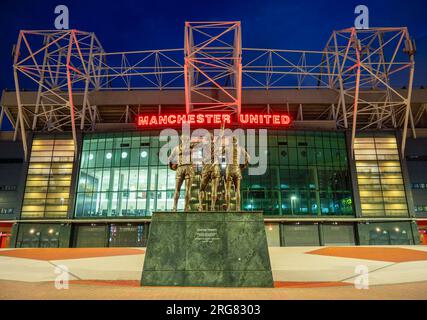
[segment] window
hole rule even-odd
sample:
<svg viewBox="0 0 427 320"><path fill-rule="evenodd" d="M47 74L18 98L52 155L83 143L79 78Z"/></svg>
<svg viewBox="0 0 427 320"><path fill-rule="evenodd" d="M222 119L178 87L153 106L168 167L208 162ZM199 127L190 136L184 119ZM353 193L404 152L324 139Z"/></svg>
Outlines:
<svg viewBox="0 0 427 320"><path fill-rule="evenodd" d="M74 143L72 139L59 138L55 138L44 139L36 137L33 141L22 209L22 218L63 218L67 216L69 196L73 166L74 156Z"/></svg>
<svg viewBox="0 0 427 320"><path fill-rule="evenodd" d="M400 164L396 139L394 136L362 136L356 138L354 148L356 164L357 177L361 202L362 216L408 216L408 211L404 185Z"/></svg>
<svg viewBox="0 0 427 320"><path fill-rule="evenodd" d="M326 246L330 245L337 246L342 245L344 246L355 245L354 227L353 224L326 223L321 225L323 238L323 243L321 244Z"/></svg>
<svg viewBox="0 0 427 320"><path fill-rule="evenodd" d="M305 223L307 224L299 223L294 223L292 224L282 224L282 242L284 246L320 246L319 227L317 223L315 224Z"/></svg>
<svg viewBox="0 0 427 320"><path fill-rule="evenodd" d="M68 236L70 232L70 226L63 224L34 224L24 223L19 226L16 242L16 247L20 248L33 247L50 248L65 247L69 246L68 240Z"/></svg>
<svg viewBox="0 0 427 320"><path fill-rule="evenodd" d="M77 191L75 217L133 217L150 216L154 210L171 210L173 205L172 195L175 188L175 174L166 165L159 163L158 156L159 149L158 132L131 133L89 134L84 136L83 149ZM183 199L180 199L178 208L183 208Z"/></svg>
<svg viewBox="0 0 427 320"><path fill-rule="evenodd" d="M263 210L265 215L293 215L297 216L338 215L354 215L350 175L348 165L347 153L344 134L339 132L305 132L288 130L290 131L269 131L268 150L269 167L263 176L248 176L246 171L242 182L242 209L247 210Z"/></svg>
<svg viewBox="0 0 427 320"><path fill-rule="evenodd" d="M107 226L95 225L79 225L76 229L76 237L75 247L105 247L107 242Z"/></svg>
<svg viewBox="0 0 427 320"><path fill-rule="evenodd" d="M380 222L378 223L359 223L358 228L359 237L360 245L407 245L414 244L413 231L411 227L411 223L407 222Z"/></svg>
<svg viewBox="0 0 427 320"><path fill-rule="evenodd" d="M265 225L265 231L267 239L268 246L271 247L280 247L280 225L278 224L273 223L269 223Z"/></svg>
<svg viewBox="0 0 427 320"><path fill-rule="evenodd" d="M146 245L148 233L148 224L128 224L124 225L116 224L111 224L109 227L109 247L145 247Z"/></svg>

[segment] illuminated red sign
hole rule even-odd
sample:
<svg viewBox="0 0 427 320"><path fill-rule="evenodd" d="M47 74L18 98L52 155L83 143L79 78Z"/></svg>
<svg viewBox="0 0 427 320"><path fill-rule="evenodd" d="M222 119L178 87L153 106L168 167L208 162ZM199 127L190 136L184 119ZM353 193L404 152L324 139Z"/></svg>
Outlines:
<svg viewBox="0 0 427 320"><path fill-rule="evenodd" d="M201 113L197 114L177 114L155 115L137 115L137 127L146 127L179 126L186 124L201 126L207 126L227 124L231 124L235 123L244 126L265 126L278 127L290 125L291 119L289 115L285 114L266 114L244 113L233 119L232 114L222 113Z"/></svg>
<svg viewBox="0 0 427 320"><path fill-rule="evenodd" d="M287 126L291 123L291 119L289 115L285 114L240 114L238 118L238 123L244 125L253 125L282 126Z"/></svg>

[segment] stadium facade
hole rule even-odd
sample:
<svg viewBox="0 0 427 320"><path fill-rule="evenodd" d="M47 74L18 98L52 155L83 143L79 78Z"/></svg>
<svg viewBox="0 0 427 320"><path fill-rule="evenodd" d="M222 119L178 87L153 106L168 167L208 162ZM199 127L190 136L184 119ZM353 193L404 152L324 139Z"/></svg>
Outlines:
<svg viewBox="0 0 427 320"><path fill-rule="evenodd" d="M0 122L7 116L15 131L0 133L0 247L84 247L145 246L152 212L172 210L175 182L174 172L159 157L159 151L166 142L158 138L162 128L173 127L179 131L176 121L194 114L192 128L215 128L226 119L230 129L267 130L267 168L262 175L243 174L241 210L264 212L267 237L270 246L365 245L417 244L423 241L427 216L427 89L413 87L415 46L406 28L345 29L333 32L324 49L319 51L241 48L240 22L186 22L184 49L123 52L105 52L95 34L74 30L56 31L21 31L14 52L15 89L2 91ZM192 195L192 209L197 210L199 175L201 168L197 168ZM218 209L224 204L224 191L220 185ZM184 199L180 199L178 210L182 210ZM260 140L252 142L256 148Z"/></svg>

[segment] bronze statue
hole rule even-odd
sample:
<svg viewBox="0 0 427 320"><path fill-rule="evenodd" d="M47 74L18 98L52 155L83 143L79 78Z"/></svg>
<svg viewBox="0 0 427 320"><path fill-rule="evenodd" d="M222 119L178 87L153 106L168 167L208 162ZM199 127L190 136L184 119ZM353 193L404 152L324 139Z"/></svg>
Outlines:
<svg viewBox="0 0 427 320"><path fill-rule="evenodd" d="M179 199L181 187L184 180L185 180L185 211L190 211L190 205L191 189L192 183L194 176L194 171L192 161L192 154L193 144L190 143L190 138L186 135L182 135L179 145L174 148L171 153L168 159L169 163L169 167L173 170L176 170L176 183L175 187L174 200L173 211L177 211L177 204Z"/></svg>
<svg viewBox="0 0 427 320"><path fill-rule="evenodd" d="M204 137L202 148L203 152L202 164L203 166L201 174L201 179L199 193L199 211L203 211L203 203L205 199L206 189L209 182L211 182L211 201L210 210L213 211L215 210L215 206L217 199L218 186L220 181L221 176L220 161L221 149L219 149L215 142L219 140L214 137Z"/></svg>
<svg viewBox="0 0 427 320"><path fill-rule="evenodd" d="M228 139L226 145L221 147L215 144L224 137L222 135L217 138L204 137L202 146L203 150L201 179L199 193L199 211L203 211L203 204L205 197L207 186L211 181L211 199L210 210L214 212L218 195L218 188L221 178L221 170L220 166L222 154L225 152L226 160L225 189L226 210L231 211L231 189L233 183L236 196L236 212L241 210L240 201L240 184L242 177L242 170L246 168L250 160L250 156L245 149L238 145L238 139L234 136ZM185 211L190 211L191 188L195 173L194 172L192 156L194 146L199 143L191 143L188 135L182 135L179 145L174 148L168 158L169 166L172 170L176 171L176 183L175 187L173 211L177 211L177 206L182 185L185 179Z"/></svg>
<svg viewBox="0 0 427 320"><path fill-rule="evenodd" d="M226 207L229 212L231 208L231 184L233 181L236 197L236 211L240 211L240 182L242 178L242 170L247 167L250 160L250 156L245 149L238 145L238 140L236 136L233 136L232 143L228 142L228 146L226 146L226 180L225 191Z"/></svg>

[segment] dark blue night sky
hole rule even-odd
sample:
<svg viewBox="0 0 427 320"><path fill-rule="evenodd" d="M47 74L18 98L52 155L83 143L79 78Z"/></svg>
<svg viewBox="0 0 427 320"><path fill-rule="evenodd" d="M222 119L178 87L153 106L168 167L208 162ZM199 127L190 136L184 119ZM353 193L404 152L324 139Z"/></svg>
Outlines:
<svg viewBox="0 0 427 320"><path fill-rule="evenodd" d="M244 47L322 50L332 30L352 27L354 23L354 9L356 5L363 4L369 6L371 27L407 26L410 33L417 43L415 86L427 85L427 0L359 1L342 0L338 1L324 0L313 1L295 0L272 1L268 0L258 1L251 0L239 1L228 0L204 1L160 0L154 1L138 0L95 1L89 0L57 1L47 0L42 1L32 0L2 0L0 4L0 89L13 88L12 63L11 51L20 29L54 29L54 7L62 3L68 6L70 13L70 28L95 32L106 51L142 50L147 49L178 48L183 47L184 20L240 20L242 24L242 39Z"/></svg>

